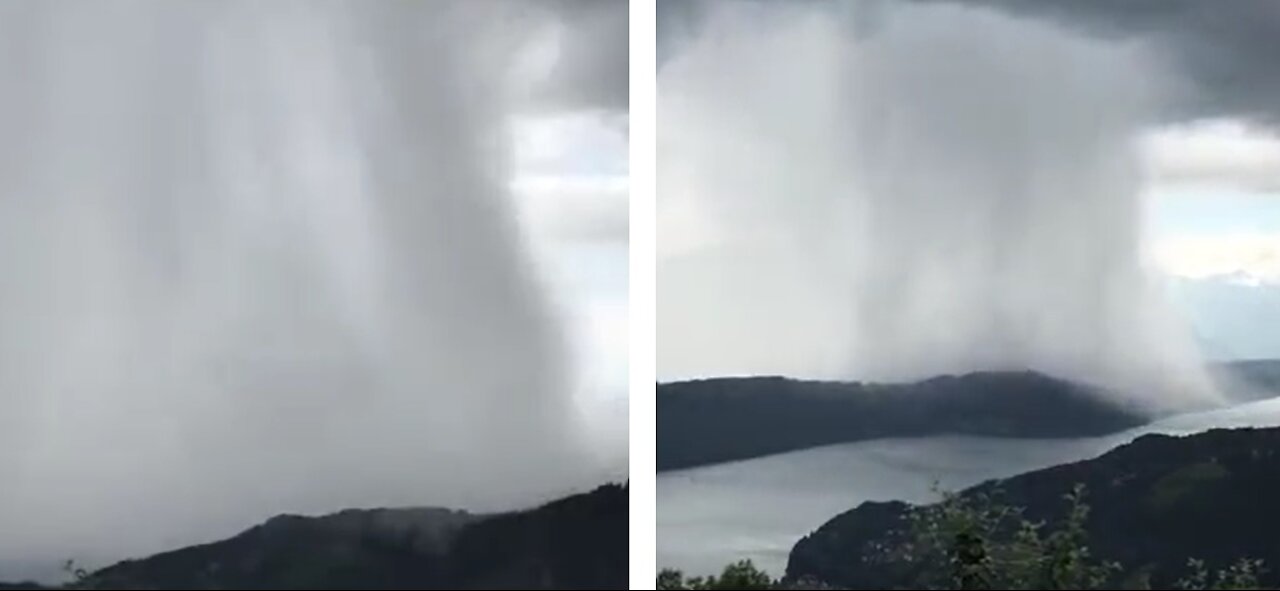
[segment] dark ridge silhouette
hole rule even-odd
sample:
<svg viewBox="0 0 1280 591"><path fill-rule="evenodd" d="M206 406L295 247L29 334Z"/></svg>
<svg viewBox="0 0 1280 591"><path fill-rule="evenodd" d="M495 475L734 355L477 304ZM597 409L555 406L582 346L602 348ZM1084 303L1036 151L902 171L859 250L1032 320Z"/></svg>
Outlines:
<svg viewBox="0 0 1280 591"><path fill-rule="evenodd" d="M825 445L882 438L953 434L1035 438L1083 437L1109 434L1144 424L1149 418L1136 410L1117 405L1100 389L1028 371L1016 372L979 372L956 376L943 376L908 384L806 381L777 377L718 378L657 385L657 470L664 471L750 458Z"/></svg>
<svg viewBox="0 0 1280 591"><path fill-rule="evenodd" d="M1280 428L1256 429L1214 430L1189 436L1146 435L1094 459L1044 469L1003 480L990 481L963 491L960 495L988 494L1001 504L1023 508L1029 521L1061 522L1068 507L1062 497L1078 483L1086 486L1086 502L1091 508L1087 523L1087 545L1094 557L1119 562L1128 573L1149 575L1152 589L1163 589L1185 574L1189 557L1222 568L1242 558L1262 559L1268 569L1261 579L1265 589L1280 584L1280 554L1275 524L1280 522L1280 507L1273 500L1280 497ZM912 575L900 565L872 559L877 544L891 544L905 529L909 504L894 502L867 502L830 520L793 546L786 572L787 579L798 580L808 577L849 589L905 588Z"/></svg>
<svg viewBox="0 0 1280 591"><path fill-rule="evenodd" d="M588 493L567 497L530 510L482 516L443 509L391 509L349 510L321 517L278 516L229 539L122 562L90 574L75 588L124 589L626 589L628 581L628 485L606 485ZM0 589L40 589L39 585L9 585Z"/></svg>
<svg viewBox="0 0 1280 591"><path fill-rule="evenodd" d="M657 384L656 419L657 468L659 472L751 458L827 445L883 438L951 434L1025 438L1065 438L1107 435L1147 423L1154 416L1119 404L1102 389L1033 372L992 371L938 377L914 383L894 384L797 380L783 377L728 377ZM1261 359L1213 363L1208 367L1229 402L1247 402L1280 394L1280 360Z"/></svg>

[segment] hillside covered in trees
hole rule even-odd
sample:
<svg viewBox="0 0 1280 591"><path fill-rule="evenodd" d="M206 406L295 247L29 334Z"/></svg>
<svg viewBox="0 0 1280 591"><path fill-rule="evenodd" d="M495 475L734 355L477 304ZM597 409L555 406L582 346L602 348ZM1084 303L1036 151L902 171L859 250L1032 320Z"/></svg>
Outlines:
<svg viewBox="0 0 1280 591"><path fill-rule="evenodd" d="M67 588L102 589L626 589L628 580L628 486L608 484L588 493L570 496L527 511L483 515L440 509L395 509L349 510L321 517L279 516L226 540L184 548L138 560L127 561L93 572L81 572ZM9 584L11 589L40 589L35 585Z"/></svg>
<svg viewBox="0 0 1280 591"><path fill-rule="evenodd" d="M1113 434L1158 419L1149 412L1119 404L1120 396L1101 388L1030 371L988 371L957 375L946 375L910 383L811 381L772 376L716 378L658 384L656 398L657 467L660 472L738 460L827 445L883 438L915 437L945 434L1021 438L1071 438ZM1207 368L1228 401L1245 402L1280 395L1280 360L1261 359L1214 363Z"/></svg>
<svg viewBox="0 0 1280 591"><path fill-rule="evenodd" d="M981 372L955 376L943 376L909 384L806 381L777 377L724 378L660 384L657 390L656 421L657 466L659 471L680 469L832 444L881 438L955 434L1037 438L1076 437L1110 434L1143 424L1149 419L1135 410L1116 406L1097 388L1029 372Z"/></svg>

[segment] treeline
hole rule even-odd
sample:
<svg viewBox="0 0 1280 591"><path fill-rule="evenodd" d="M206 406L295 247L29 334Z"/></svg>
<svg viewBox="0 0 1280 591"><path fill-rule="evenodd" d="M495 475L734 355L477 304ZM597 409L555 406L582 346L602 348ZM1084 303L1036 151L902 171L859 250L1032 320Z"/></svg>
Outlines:
<svg viewBox="0 0 1280 591"><path fill-rule="evenodd" d="M1068 506L1063 519L1053 525L1025 519L1022 509L997 502L989 495L944 495L943 502L911 509L907 527L895 533L865 558L899 574L902 580L911 582L902 589L1007 590L1039 590L1152 589L1147 567L1131 568L1095 557L1088 548L1086 524L1090 510L1083 485L1078 485L1062 499ZM725 567L720 575L686 578L682 572L667 568L658 574L656 589L724 590L787 589L832 589L819 581L776 580L747 561L741 561ZM1228 590L1261 589L1260 578L1266 567L1262 561L1244 557L1231 564L1211 566L1193 557L1186 560L1184 576L1173 587L1185 590Z"/></svg>

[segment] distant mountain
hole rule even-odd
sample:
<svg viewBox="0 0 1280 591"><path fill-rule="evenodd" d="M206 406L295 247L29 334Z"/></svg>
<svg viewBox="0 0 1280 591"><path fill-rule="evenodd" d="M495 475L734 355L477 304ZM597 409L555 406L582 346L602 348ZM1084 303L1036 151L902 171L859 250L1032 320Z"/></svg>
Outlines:
<svg viewBox="0 0 1280 591"><path fill-rule="evenodd" d="M1215 363L1210 365L1210 372L1216 379L1227 397L1236 403L1274 397L1280 394L1280 360L1272 359L1255 359Z"/></svg>
<svg viewBox="0 0 1280 591"><path fill-rule="evenodd" d="M909 384L804 381L777 377L720 378L657 385L657 466L659 471L680 469L832 444L880 438L954 434L1039 438L1079 437L1109 434L1146 423L1147 418L1136 411L1112 404L1098 389L1032 372L979 372L958 376L944 376Z"/></svg>
<svg viewBox="0 0 1280 591"><path fill-rule="evenodd" d="M607 485L585 494L572 496L526 511L489 515L479 515L441 509L395 509L349 510L321 517L279 516L229 539L120 563L90 574L77 588L130 589L627 589L628 580L628 486Z"/></svg>
<svg viewBox="0 0 1280 591"><path fill-rule="evenodd" d="M1242 558L1263 559L1268 569L1262 581L1269 589L1280 583L1280 545L1276 544L1280 507L1273 500L1280 497L1280 429L1215 430L1184 437L1146 435L1094 459L1036 471L1008 479L984 483L962 492L962 496L989 494L1008 506L1022 507L1031 521L1061 522L1067 507L1062 497L1078 483L1086 485L1086 502L1092 507L1087 521L1088 545L1093 556L1119 562L1127 573L1145 573L1153 589L1165 588L1185 573L1188 558L1199 558L1214 567L1223 567ZM786 575L791 579L812 578L849 589L907 588L911 574L894 565L869 559L876 546L903 531L909 506L900 502L869 502L832 519L796 544L791 552Z"/></svg>
<svg viewBox="0 0 1280 591"><path fill-rule="evenodd" d="M1212 359L1280 358L1280 331L1259 329L1259 327L1280 326L1280 285L1260 278L1238 273L1193 279L1185 278L1170 278L1167 292L1175 304L1183 311L1204 355Z"/></svg>

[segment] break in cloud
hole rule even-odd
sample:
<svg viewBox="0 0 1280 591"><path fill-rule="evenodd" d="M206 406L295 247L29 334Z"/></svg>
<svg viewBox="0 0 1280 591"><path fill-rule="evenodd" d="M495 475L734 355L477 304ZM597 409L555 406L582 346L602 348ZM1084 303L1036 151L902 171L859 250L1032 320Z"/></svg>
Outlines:
<svg viewBox="0 0 1280 591"><path fill-rule="evenodd" d="M613 119L592 113L573 114L524 118L517 123L515 130L518 175L513 187L520 200L521 208L533 229L555 240L593 243L626 241L628 231L628 135Z"/></svg>
<svg viewBox="0 0 1280 591"><path fill-rule="evenodd" d="M916 0L981 6L1046 21L1104 40L1142 41L1164 53L1181 83L1169 90L1157 127L1143 139L1143 152L1154 186L1147 190L1157 200L1163 187L1200 186L1208 200L1214 190L1244 191L1273 196L1280 208L1280 82L1280 3L1269 0L1239 0L1225 3L1190 0L1134 0L1115 2L1044 0L1028 2L1009 0ZM1241 229L1210 235L1164 238L1155 247L1155 261L1167 274L1196 279L1229 275L1251 285L1280 285L1275 263L1277 238L1280 233Z"/></svg>
<svg viewBox="0 0 1280 591"><path fill-rule="evenodd" d="M1146 190L1150 208L1156 213L1167 212L1168 224L1173 228L1153 230L1152 260L1161 270L1173 276L1199 280L1222 278L1237 284L1258 287L1280 285L1280 139L1271 128L1248 124L1243 119L1210 119L1164 126L1151 131L1141 139L1140 150L1150 181ZM1203 204L1182 213L1197 201Z"/></svg>
<svg viewBox="0 0 1280 591"><path fill-rule="evenodd" d="M597 456L614 459L613 464L625 467L627 447L628 305L627 278L629 179L626 125L617 125L621 115L603 115L595 110L580 113L522 117L515 127L517 175L512 185L517 211L553 295L553 302L567 320L572 356L577 367L572 386L587 429L593 433Z"/></svg>
<svg viewBox="0 0 1280 591"><path fill-rule="evenodd" d="M1142 152L1152 182L1165 185L1185 184L1212 185L1259 192L1280 193L1280 139L1270 128L1251 126L1241 119L1210 119L1165 126L1154 130L1142 139Z"/></svg>
<svg viewBox="0 0 1280 591"><path fill-rule="evenodd" d="M1175 228L1153 231L1152 261L1169 275L1197 280L1223 278L1245 286L1280 286L1280 154L1280 140L1270 128L1247 125L1242 119L1214 119L1166 126L1152 131L1141 139L1140 149L1150 181L1146 191L1151 211L1178 210L1189 201L1202 201L1200 219L1175 220Z"/></svg>
<svg viewBox="0 0 1280 591"><path fill-rule="evenodd" d="M1154 255L1161 268L1173 275L1191 279L1203 279L1220 278L1237 284L1251 286L1280 285L1280 233L1257 233L1241 232L1219 236L1190 236L1165 239L1156 245Z"/></svg>

